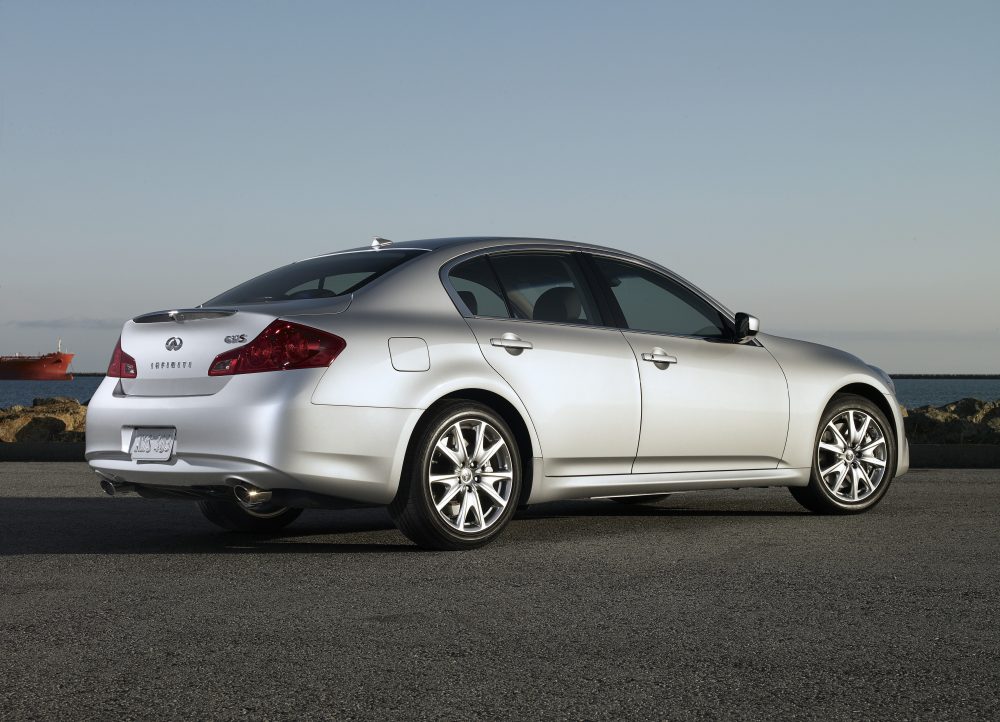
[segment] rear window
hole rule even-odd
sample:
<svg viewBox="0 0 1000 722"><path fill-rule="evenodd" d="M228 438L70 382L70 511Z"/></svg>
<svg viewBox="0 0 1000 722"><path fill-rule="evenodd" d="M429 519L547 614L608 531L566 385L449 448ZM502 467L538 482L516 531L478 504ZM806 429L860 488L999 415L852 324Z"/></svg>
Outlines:
<svg viewBox="0 0 1000 722"><path fill-rule="evenodd" d="M265 303L305 299L330 298L354 292L374 279L422 253L422 250L395 250L361 251L337 254L301 261L271 271L239 285L205 302L204 306L218 306Z"/></svg>
<svg viewBox="0 0 1000 722"><path fill-rule="evenodd" d="M449 275L452 284L462 301L474 316L509 318L509 313L500 288L486 257L480 256L456 266Z"/></svg>

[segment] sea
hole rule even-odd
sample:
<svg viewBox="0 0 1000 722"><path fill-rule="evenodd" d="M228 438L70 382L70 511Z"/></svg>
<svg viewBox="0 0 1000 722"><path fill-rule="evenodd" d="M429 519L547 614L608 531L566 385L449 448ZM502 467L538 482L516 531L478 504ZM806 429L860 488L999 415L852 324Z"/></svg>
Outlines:
<svg viewBox="0 0 1000 722"><path fill-rule="evenodd" d="M968 397L989 401L1000 400L1000 379L954 378L917 379L896 379L895 383L899 402L910 409L930 404L937 406ZM35 398L59 396L73 398L83 403L88 402L104 377L85 376L68 381L22 381L0 380L0 409L16 405L30 405Z"/></svg>

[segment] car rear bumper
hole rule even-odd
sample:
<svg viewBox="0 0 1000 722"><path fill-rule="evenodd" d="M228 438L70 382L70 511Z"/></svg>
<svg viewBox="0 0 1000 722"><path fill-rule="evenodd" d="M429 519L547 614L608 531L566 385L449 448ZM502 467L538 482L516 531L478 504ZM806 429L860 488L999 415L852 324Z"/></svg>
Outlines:
<svg viewBox="0 0 1000 722"><path fill-rule="evenodd" d="M174 487L233 485L242 480L264 489L286 489L326 495L366 503L387 504L396 494L406 442L421 413L419 409L323 405L311 404L310 397L324 369L240 375L215 394L207 396L163 397L123 396L115 379L105 379L88 406L86 457L91 467L101 475L134 484ZM129 448L132 430L138 427L171 427L177 430L173 457L165 462L137 462L130 459Z"/></svg>

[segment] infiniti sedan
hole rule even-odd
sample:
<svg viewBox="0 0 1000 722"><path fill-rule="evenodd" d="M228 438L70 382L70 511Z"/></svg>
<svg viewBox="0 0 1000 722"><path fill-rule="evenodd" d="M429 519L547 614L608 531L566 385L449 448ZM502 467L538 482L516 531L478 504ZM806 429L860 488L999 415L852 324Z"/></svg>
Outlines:
<svg viewBox="0 0 1000 722"><path fill-rule="evenodd" d="M892 382L885 373L840 350L760 333L756 317L732 311L684 279L651 261L609 248L543 239L476 237L394 243L378 238L369 246L298 261L256 277L197 306L140 315L125 324L106 377L88 407L86 456L106 492L196 500L207 519L230 530L272 532L292 522L303 509L385 505L401 531L420 546L459 550L484 544L500 533L518 507L555 500L604 498L626 503L650 502L679 491L785 485L803 506L818 513L847 514L869 510L884 497L892 479L908 470L908 448Z"/></svg>

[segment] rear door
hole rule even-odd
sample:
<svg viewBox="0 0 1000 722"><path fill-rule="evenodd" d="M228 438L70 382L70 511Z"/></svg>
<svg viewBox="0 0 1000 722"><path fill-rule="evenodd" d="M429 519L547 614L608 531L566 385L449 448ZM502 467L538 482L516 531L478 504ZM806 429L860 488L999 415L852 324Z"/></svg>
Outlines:
<svg viewBox="0 0 1000 722"><path fill-rule="evenodd" d="M518 251L477 257L453 268L449 277L468 312L467 319L489 364L509 383L527 409L539 438L546 476L562 476L630 473L639 435L641 397L636 362L628 343L617 329L602 326L603 321L573 253Z"/></svg>
<svg viewBox="0 0 1000 722"><path fill-rule="evenodd" d="M626 328L622 329L638 364L642 390L642 422L634 473L763 469L776 467L783 453L788 427L788 393L783 371L771 355L759 344L733 342L730 323L718 309L687 286L649 268L609 257L591 256L609 302L620 310Z"/></svg>

